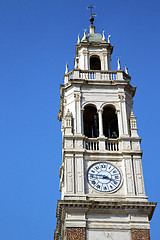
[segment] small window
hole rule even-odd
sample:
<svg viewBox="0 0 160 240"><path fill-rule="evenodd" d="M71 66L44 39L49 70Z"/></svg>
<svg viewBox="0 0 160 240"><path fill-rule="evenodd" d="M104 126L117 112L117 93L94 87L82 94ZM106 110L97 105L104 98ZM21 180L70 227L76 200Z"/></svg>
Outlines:
<svg viewBox="0 0 160 240"><path fill-rule="evenodd" d="M101 64L100 60L98 56L94 56L90 58L90 70L101 70Z"/></svg>

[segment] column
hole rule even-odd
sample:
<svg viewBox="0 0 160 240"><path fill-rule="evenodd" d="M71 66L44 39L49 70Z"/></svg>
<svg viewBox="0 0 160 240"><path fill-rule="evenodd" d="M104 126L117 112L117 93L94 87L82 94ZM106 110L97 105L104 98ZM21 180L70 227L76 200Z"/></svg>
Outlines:
<svg viewBox="0 0 160 240"><path fill-rule="evenodd" d="M98 110L99 122L99 137L105 136L103 134L103 121L102 116L103 110L101 109Z"/></svg>
<svg viewBox="0 0 160 240"><path fill-rule="evenodd" d="M120 105L121 121L122 134L124 135L128 135L128 124L127 117L126 106L125 97L125 93L121 92L120 94L119 92L118 98L119 96Z"/></svg>
<svg viewBox="0 0 160 240"><path fill-rule="evenodd" d="M84 120L83 119L84 109L81 109L81 132L83 136L84 134Z"/></svg>
<svg viewBox="0 0 160 240"><path fill-rule="evenodd" d="M116 111L118 122L119 134L119 138L122 134L123 136L123 130L122 125L123 127L122 123L122 119L120 114L120 110L118 110Z"/></svg>
<svg viewBox="0 0 160 240"><path fill-rule="evenodd" d="M76 123L76 132L77 134L81 134L81 115L80 104L81 100L80 102L81 98L81 94L80 93L77 93L74 95L75 99L75 109L76 115L75 113Z"/></svg>

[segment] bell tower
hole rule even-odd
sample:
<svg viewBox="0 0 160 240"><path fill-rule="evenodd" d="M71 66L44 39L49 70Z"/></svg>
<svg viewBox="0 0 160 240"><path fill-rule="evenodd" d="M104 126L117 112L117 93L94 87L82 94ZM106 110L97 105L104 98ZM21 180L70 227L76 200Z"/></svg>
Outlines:
<svg viewBox="0 0 160 240"><path fill-rule="evenodd" d="M112 240L149 240L150 236L149 232L151 219L157 203L149 202L145 193L141 159L142 157L142 151L140 147L141 138L138 136L136 118L133 112L133 98L137 87L131 86L131 79L125 66L125 71L121 70L120 61L118 58L117 66L117 70L111 70L111 55L113 51L113 47L110 42L110 35L107 40L104 33L95 33L94 19L92 14L90 20L89 33L84 32L84 36L80 39L78 35L78 41L76 45L76 55L74 61L74 69L68 72L68 64L64 75L64 82L60 87L60 109L58 114L58 118L62 123L62 164L60 168L60 182L61 200L58 201L57 210L57 225L54 238L56 240L69 240L73 239L80 240L101 240L105 239Z"/></svg>

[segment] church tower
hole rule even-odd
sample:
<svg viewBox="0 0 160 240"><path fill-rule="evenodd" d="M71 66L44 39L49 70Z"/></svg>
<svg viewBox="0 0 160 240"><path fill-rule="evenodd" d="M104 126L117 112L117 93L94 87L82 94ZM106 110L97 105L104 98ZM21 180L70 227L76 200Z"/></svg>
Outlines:
<svg viewBox="0 0 160 240"><path fill-rule="evenodd" d="M133 112L133 98L137 87L131 86L131 78L126 67L125 71L121 70L120 61L118 58L118 65L116 71L111 70L111 55L113 51L113 47L110 42L110 35L107 40L104 33L95 33L94 19L92 14L90 20L89 33L84 32L84 36L80 39L78 35L78 41L76 45L76 54L74 62L74 69L69 72L67 64L64 76L64 82L60 87L60 109L58 114L58 118L62 123L62 164L60 168L60 182L61 200L58 201L57 212L57 225L54 238L56 240L122 240L150 240L150 223L156 204L157 203L149 202L145 193L141 159L142 157L142 151L140 147L141 138L138 136L136 118Z"/></svg>

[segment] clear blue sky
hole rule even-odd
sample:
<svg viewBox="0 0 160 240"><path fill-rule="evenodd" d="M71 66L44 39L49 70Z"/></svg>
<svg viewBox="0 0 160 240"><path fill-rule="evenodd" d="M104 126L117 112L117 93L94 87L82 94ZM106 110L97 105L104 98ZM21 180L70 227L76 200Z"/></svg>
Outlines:
<svg viewBox="0 0 160 240"><path fill-rule="evenodd" d="M66 60L68 62L70 71L73 67L73 62L75 54L75 46L77 39L77 34L83 35L83 30L89 27L89 13L86 8L92 1L86 0L77 1L73 0L66 1L44 0L0 0L0 149L0 240L52 240L56 221L56 210L57 200L60 196L59 189L59 168L61 164L61 137L60 124L57 120L57 114L59 107L59 85L62 83ZM132 84L138 87L134 101L134 112L137 117L139 134L142 138L144 180L149 201L160 201L160 158L159 154L160 118L159 104L160 100L160 43L160 0L114 0L110 1L100 0L92 2L96 7L97 17L95 21L96 31L101 33L103 29L112 35L111 42L114 46L114 52L112 58L112 70L116 68L117 56L120 56L122 68L127 64L132 80ZM151 240L160 240L160 212L158 204L151 225Z"/></svg>

